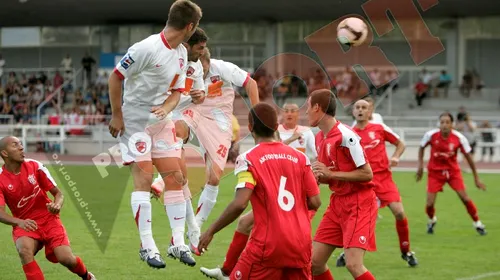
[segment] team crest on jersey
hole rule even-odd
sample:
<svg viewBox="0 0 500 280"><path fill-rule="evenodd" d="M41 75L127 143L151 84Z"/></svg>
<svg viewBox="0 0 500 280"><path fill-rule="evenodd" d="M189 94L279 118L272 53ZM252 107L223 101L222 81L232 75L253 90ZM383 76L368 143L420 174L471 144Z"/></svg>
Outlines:
<svg viewBox="0 0 500 280"><path fill-rule="evenodd" d="M452 151L453 151L455 146L453 145L455 144L451 143L449 145L449 150Z"/></svg>
<svg viewBox="0 0 500 280"><path fill-rule="evenodd" d="M215 83L221 80L220 76L218 75L214 75L216 76L211 76L210 79L212 83Z"/></svg>
<svg viewBox="0 0 500 280"><path fill-rule="evenodd" d="M120 63L122 67L126 70L133 64L135 63L135 62L130 55L130 54L127 53L121 60Z"/></svg>
<svg viewBox="0 0 500 280"><path fill-rule="evenodd" d="M31 184L35 185L36 184L36 180L34 174L32 174L28 176L28 180Z"/></svg>
<svg viewBox="0 0 500 280"><path fill-rule="evenodd" d="M373 141L375 138L375 132L374 131L370 131L368 134L368 135Z"/></svg>
<svg viewBox="0 0 500 280"><path fill-rule="evenodd" d="M184 66L184 59L183 58L179 58L179 63L181 70Z"/></svg>
<svg viewBox="0 0 500 280"><path fill-rule="evenodd" d="M187 71L186 70L186 75L189 77L193 75L195 71L195 69L191 66L190 65Z"/></svg>
<svg viewBox="0 0 500 280"><path fill-rule="evenodd" d="M327 143L327 148L326 146L327 150L327 154L329 158L330 156L331 144L329 143Z"/></svg>
<svg viewBox="0 0 500 280"><path fill-rule="evenodd" d="M13 185L11 184L8 185L8 190L11 191L13 190Z"/></svg>
<svg viewBox="0 0 500 280"><path fill-rule="evenodd" d="M144 153L146 150L146 142L144 141L137 141L135 144L135 146L138 152L140 153Z"/></svg>

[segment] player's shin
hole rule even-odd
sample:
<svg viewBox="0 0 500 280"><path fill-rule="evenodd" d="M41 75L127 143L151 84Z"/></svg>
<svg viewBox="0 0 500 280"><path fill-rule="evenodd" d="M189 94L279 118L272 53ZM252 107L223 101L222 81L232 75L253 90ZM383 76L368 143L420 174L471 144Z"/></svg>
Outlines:
<svg viewBox="0 0 500 280"><path fill-rule="evenodd" d="M143 191L134 191L131 196L131 204L133 213L139 232L141 240L141 247L144 249L150 249L154 251L158 252L152 233L152 215L150 197L150 193Z"/></svg>
<svg viewBox="0 0 500 280"><path fill-rule="evenodd" d="M184 235L186 218L186 201L184 197L184 192L181 190L167 190L164 197L165 209L167 213L172 231L172 246L178 246L185 245L184 239Z"/></svg>
<svg viewBox="0 0 500 280"><path fill-rule="evenodd" d="M231 275L232 271L236 265L239 258L241 254L244 250L249 239L249 235L235 231L232 241L226 254L225 260L223 265L221 269L225 275Z"/></svg>
<svg viewBox="0 0 500 280"><path fill-rule="evenodd" d="M186 202L186 220L188 231L187 236L190 244L189 245L191 252L197 255L201 255L198 249L199 240L200 236L200 228L199 228L195 218L194 210L192 206L191 195L189 187L187 181L183 188L184 197Z"/></svg>
<svg viewBox="0 0 500 280"><path fill-rule="evenodd" d="M409 230L408 221L406 217L404 219L400 220L396 219L396 229L398 234L400 249L402 254L406 254L410 251Z"/></svg>
<svg viewBox="0 0 500 280"><path fill-rule="evenodd" d="M80 257L76 257L76 261L74 267L70 268L69 267L70 271L77 275L81 277L86 277L88 273L87 270L87 269Z"/></svg>
<svg viewBox="0 0 500 280"><path fill-rule="evenodd" d="M201 195L198 203L198 207L196 215L196 221L201 229L202 225L207 219L210 213L215 205L218 194L218 186L210 185L211 184L206 184L204 189Z"/></svg>
<svg viewBox="0 0 500 280"><path fill-rule="evenodd" d="M45 279L43 273L38 265L36 261L33 261L24 265L23 266L23 270L25 274L27 280L43 280Z"/></svg>

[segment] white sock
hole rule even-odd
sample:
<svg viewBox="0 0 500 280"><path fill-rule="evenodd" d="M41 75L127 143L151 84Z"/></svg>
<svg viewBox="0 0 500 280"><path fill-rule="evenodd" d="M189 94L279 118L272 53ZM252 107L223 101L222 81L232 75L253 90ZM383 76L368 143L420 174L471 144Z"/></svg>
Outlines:
<svg viewBox="0 0 500 280"><path fill-rule="evenodd" d="M183 187L184 199L185 197L186 203L186 224L187 222L188 234L189 232L198 231L199 233L200 229L196 221L194 211L192 206L191 195L188 184L187 182Z"/></svg>
<svg viewBox="0 0 500 280"><path fill-rule="evenodd" d="M214 186L207 184L206 184L204 189L200 197L198 204L198 210L196 216L196 221L199 227L201 228L203 223L206 221L216 202L217 197L218 193L218 186Z"/></svg>
<svg viewBox="0 0 500 280"><path fill-rule="evenodd" d="M185 245L184 239L184 235L186 218L186 201L182 190L176 191L169 191L167 190L164 197L165 207L172 231L172 242L174 246Z"/></svg>
<svg viewBox="0 0 500 280"><path fill-rule="evenodd" d="M140 235L141 243L141 247L145 249L150 249L157 252L158 250L152 235L152 222L151 224L152 215L150 199L150 193L142 191L136 191L132 192L131 199L131 204L133 213L138 229Z"/></svg>

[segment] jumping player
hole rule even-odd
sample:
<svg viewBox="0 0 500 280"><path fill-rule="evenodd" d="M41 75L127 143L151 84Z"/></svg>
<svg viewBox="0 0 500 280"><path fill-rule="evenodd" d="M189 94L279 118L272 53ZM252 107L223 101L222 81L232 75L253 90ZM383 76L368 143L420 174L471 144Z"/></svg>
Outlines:
<svg viewBox="0 0 500 280"><path fill-rule="evenodd" d="M121 136L120 146L124 163L131 165L131 171L134 181L134 191L131 197L131 205L141 239L140 257L154 268L163 268L167 265L161 257L152 235L150 194L154 171L154 165L165 181L166 189L164 197L166 210L172 230L172 246L168 248L168 255L178 259L183 263L192 266L196 263L184 241L186 202L182 188L184 181L180 166L181 148L177 142L174 123L171 119L171 113L177 105L185 86L187 51L182 43L188 40L195 31L202 14L200 7L188 0L178 0L173 3L170 9L166 26L163 31L133 45L117 66L109 78L110 100L112 111L112 119L109 125L109 130L113 137ZM121 100L123 79L124 80L123 109Z"/></svg>
<svg viewBox="0 0 500 280"><path fill-rule="evenodd" d="M41 249L45 246L45 255L50 262L62 264L84 280L95 280L94 275L87 270L82 260L73 254L66 231L59 217L59 213L63 205L64 197L48 170L42 163L29 159L25 159L24 148L18 138L11 136L0 139L0 155L5 163L0 170L0 222L9 225L13 226L12 236L23 266L23 270L27 280L43 280L44 276L34 257ZM5 208L7 204L13 216L6 213ZM47 191L54 196L53 202L48 198Z"/></svg>
<svg viewBox="0 0 500 280"><path fill-rule="evenodd" d="M392 177L392 173L390 168L398 165L400 157L403 153L405 149L405 144L401 141L399 136L393 132L390 128L383 124L378 124L369 122L370 112L370 104L364 100L359 100L354 104L353 115L356 119L357 123L353 129L361 138L361 144L365 150L368 159L373 172L373 183L375 183L375 192L377 197L380 201L380 208L388 206L391 210L396 220L396 229L398 234L400 250L402 254L402 258L412 267L418 264L415 254L410 250L409 229L407 218L405 214L398 189ZM389 142L396 147L394 153L389 161L387 157L385 142ZM337 261L337 266L345 266L345 256L342 252Z"/></svg>
<svg viewBox="0 0 500 280"><path fill-rule="evenodd" d="M316 136L316 145L318 152L318 161L312 164L313 171L319 182L328 184L333 192L330 199L330 203L317 229L313 244L312 271L314 280L325 280L333 278L327 266L327 261L336 248L344 248L348 270L356 280L371 280L376 278L363 266L363 259L366 251L372 251L376 250L375 239L375 227L377 215L377 203L372 181L373 173L367 160L358 135L349 128L336 120L336 99L331 91L323 89L312 92L308 102L308 108L307 112L310 127L320 127L320 131Z"/></svg>
<svg viewBox="0 0 500 280"><path fill-rule="evenodd" d="M257 146L238 157L235 167L235 174L238 178L235 198L229 205L217 221L208 228L207 232L203 233L200 239L199 251L206 250L214 235L235 220L246 208L250 200L255 214L255 225L246 249L242 254L229 279L310 279L311 275L310 267L311 261L311 228L308 212L309 208L315 210L320 207L319 189L311 169L309 161L305 155L297 150L276 141L274 134L278 127L277 114L271 105L262 102L252 108L249 114L249 128Z"/></svg>
<svg viewBox="0 0 500 280"><path fill-rule="evenodd" d="M452 189L456 192L464 204L473 221L473 226L480 235L486 235L485 225L480 220L475 205L466 192L465 186L459 165L457 159L458 149L462 152L470 167L473 174L476 187L482 190L486 189L485 185L480 181L474 161L470 154L471 148L466 138L460 133L453 129L453 117L450 113L446 112L440 115L440 128L431 130L426 133L422 139L419 150L418 159L418 169L416 175L417 182L421 180L423 173L423 161L425 148L431 145L431 150L430 159L427 166L428 174L426 212L429 218L427 229L427 233L433 234L437 219L434 206L438 191L442 193L444 184L448 183Z"/></svg>
<svg viewBox="0 0 500 280"><path fill-rule="evenodd" d="M290 103L283 106L284 112L284 116L283 124L279 125L275 140L292 147L306 154L312 160L316 160L317 156L314 135L310 128L298 125L299 107L295 104ZM230 245L226 254L225 260L222 266L212 269L201 267L200 269L203 274L214 279L226 280L233 270L241 254L245 248L252 230L254 223L254 213L251 211L246 214L242 215L238 221L237 227ZM315 211L310 211L310 220L314 217Z"/></svg>
<svg viewBox="0 0 500 280"><path fill-rule="evenodd" d="M205 98L205 90L203 74L203 67L199 58L204 52L208 41L208 37L202 28L197 27L195 32L185 44L188 51L188 63L186 71L186 76L185 91L181 97L178 105L173 112L172 118L175 122L175 130L179 145L182 146L182 151L180 163L181 168L184 178L183 188L184 197L186 201L186 222L188 230L187 236L190 242L189 246L192 253L199 255L197 250L200 233L200 229L195 219L195 216L191 201L191 194L188 183L187 167L185 159L185 154L184 145L189 140L190 134L190 129L184 121L182 115L185 109L192 104L199 104L203 102ZM151 189L154 197L159 199L164 191L165 185L160 173L153 182Z"/></svg>

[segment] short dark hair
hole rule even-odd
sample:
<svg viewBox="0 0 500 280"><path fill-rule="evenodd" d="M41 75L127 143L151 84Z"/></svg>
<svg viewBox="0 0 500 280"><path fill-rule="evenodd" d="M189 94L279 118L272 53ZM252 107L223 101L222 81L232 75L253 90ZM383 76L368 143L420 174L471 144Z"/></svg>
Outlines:
<svg viewBox="0 0 500 280"><path fill-rule="evenodd" d="M439 121L443 116L448 116L453 124L454 120L454 118L452 114L450 112L446 111L446 112L441 113L439 117Z"/></svg>
<svg viewBox="0 0 500 280"><path fill-rule="evenodd" d="M167 26L171 27L175 29L180 30L184 28L191 23L197 26L202 16L202 11L200 7L196 4L191 1L187 0L176 0L172 5L169 11L167 23Z"/></svg>
<svg viewBox="0 0 500 280"><path fill-rule="evenodd" d="M193 46L199 43L203 43L208 41L209 39L207 35L203 29L198 27L197 27L195 31L188 41L187 40L188 45L192 47Z"/></svg>
<svg viewBox="0 0 500 280"><path fill-rule="evenodd" d="M335 117L336 113L336 98L332 91L327 89L320 89L312 92L310 97L310 101L311 107L317 104L318 104L321 109L324 113L333 117Z"/></svg>
<svg viewBox="0 0 500 280"><path fill-rule="evenodd" d="M270 105L266 103L258 103L251 109L248 115L248 119L253 132L258 136L263 137L273 137L277 129L278 125L278 118L276 110Z"/></svg>

